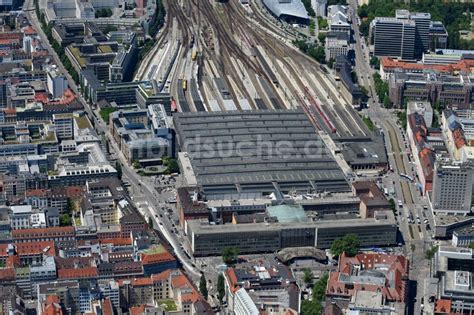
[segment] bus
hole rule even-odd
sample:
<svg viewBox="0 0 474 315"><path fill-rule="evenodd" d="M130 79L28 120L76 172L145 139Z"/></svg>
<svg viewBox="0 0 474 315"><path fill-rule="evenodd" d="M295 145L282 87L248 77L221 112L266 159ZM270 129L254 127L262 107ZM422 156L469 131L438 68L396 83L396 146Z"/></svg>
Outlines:
<svg viewBox="0 0 474 315"><path fill-rule="evenodd" d="M409 180L409 181L413 182L413 178L410 176L406 174L400 173L400 176L404 178Z"/></svg>
<svg viewBox="0 0 474 315"><path fill-rule="evenodd" d="M182 82L182 87L183 91L186 91L187 89L187 81L185 78Z"/></svg>

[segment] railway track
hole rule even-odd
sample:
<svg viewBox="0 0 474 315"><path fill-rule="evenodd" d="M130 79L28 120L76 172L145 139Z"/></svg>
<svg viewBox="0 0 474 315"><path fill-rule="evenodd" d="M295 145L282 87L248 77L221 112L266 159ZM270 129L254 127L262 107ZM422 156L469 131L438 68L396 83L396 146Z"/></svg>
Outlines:
<svg viewBox="0 0 474 315"><path fill-rule="evenodd" d="M176 0L171 0L166 2L170 3L169 4L169 7L170 15L176 18L178 22L179 28L181 29L182 33L182 39L183 55L186 55L189 50L190 44L190 39L192 35L190 30L189 27L188 19L183 12L182 8L180 8L180 6Z"/></svg>
<svg viewBox="0 0 474 315"><path fill-rule="evenodd" d="M146 61L145 67L142 69L143 73L138 73L138 76L140 80L142 80L146 77L148 73L148 69L150 69L150 66L154 58L153 59L154 56L163 44L167 37L168 30L170 29L170 26L172 22L172 18L169 14L165 18L165 24L162 28L158 40L148 54L143 57ZM141 66L138 70L140 71Z"/></svg>
<svg viewBox="0 0 474 315"><path fill-rule="evenodd" d="M392 125L388 123L384 123L387 128L389 135L390 141L392 145L392 149L395 161L396 167L399 173L407 174L404 162L403 164L402 152L399 144L398 139L392 126ZM403 197L406 203L410 205L413 204L413 200L410 189L409 184L405 181L400 181L401 185Z"/></svg>

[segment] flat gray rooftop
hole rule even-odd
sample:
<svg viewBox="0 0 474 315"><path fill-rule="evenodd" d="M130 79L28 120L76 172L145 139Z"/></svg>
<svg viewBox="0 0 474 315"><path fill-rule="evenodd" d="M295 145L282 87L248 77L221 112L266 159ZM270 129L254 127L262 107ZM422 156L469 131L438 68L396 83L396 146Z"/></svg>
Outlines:
<svg viewBox="0 0 474 315"><path fill-rule="evenodd" d="M188 152L197 182L206 192L206 188L220 190L219 193L266 192L283 191L312 189L318 191L348 191L349 187L342 172L331 156L304 112L300 110L275 110L277 111L177 113L174 117L174 124L177 132L181 151ZM228 186L224 190L221 186Z"/></svg>

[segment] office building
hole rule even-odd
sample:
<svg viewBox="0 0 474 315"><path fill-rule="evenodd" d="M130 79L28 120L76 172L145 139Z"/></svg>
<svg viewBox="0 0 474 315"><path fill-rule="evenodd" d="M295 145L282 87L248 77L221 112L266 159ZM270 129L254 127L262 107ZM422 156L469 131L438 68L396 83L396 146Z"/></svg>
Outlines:
<svg viewBox="0 0 474 315"><path fill-rule="evenodd" d="M360 106L362 99L363 94L359 86L352 80L352 76L351 74L352 70L352 66L347 56L348 55L340 54L336 58L336 65L335 63L336 74L339 79L338 84L342 95L346 101L350 104L354 106Z"/></svg>
<svg viewBox="0 0 474 315"><path fill-rule="evenodd" d="M0 80L0 108L9 108L10 106L10 84L9 82L4 80Z"/></svg>
<svg viewBox="0 0 474 315"><path fill-rule="evenodd" d="M443 46L446 32L441 22L432 23L430 13L414 12L411 13L407 10L397 10L394 18L390 17L377 17L371 22L370 29L370 34L371 41L374 45L374 54L377 56L387 56L410 60L422 57L423 53L429 51L432 46Z"/></svg>
<svg viewBox="0 0 474 315"><path fill-rule="evenodd" d="M56 132L57 137L61 140L72 139L74 136L74 132L73 115L71 114L53 114L53 122Z"/></svg>
<svg viewBox="0 0 474 315"><path fill-rule="evenodd" d="M51 95L52 99L58 99L63 97L65 93L68 88L68 85L66 77L62 74L59 71L56 67L57 66L55 66L47 68L47 83L48 89Z"/></svg>
<svg viewBox="0 0 474 315"><path fill-rule="evenodd" d="M326 14L327 0L312 0L311 3L311 5L317 17L326 17Z"/></svg>
<svg viewBox="0 0 474 315"><path fill-rule="evenodd" d="M235 314L244 314L248 315L253 314L269 313L276 314L296 314L300 313L300 306L301 302L300 291L290 268L285 265L268 260L262 259L258 259L238 264L226 270L224 274L226 287L226 297L230 310Z"/></svg>
<svg viewBox="0 0 474 315"><path fill-rule="evenodd" d="M433 120L433 110L430 103L430 102L423 101L425 102L419 101L421 102L415 101L409 101L407 105L407 116L413 114L413 113L417 113L422 116L423 116L425 124L428 129L431 128Z"/></svg>
<svg viewBox="0 0 474 315"><path fill-rule="evenodd" d="M416 26L414 21L385 17L377 17L371 22L370 29L370 37L374 47L374 55L378 57L386 56L410 60L415 59L415 48Z"/></svg>
<svg viewBox="0 0 474 315"><path fill-rule="evenodd" d="M208 222L194 220L186 222L186 228L193 255L198 256L220 255L223 249L227 247L238 247L242 254L247 254L267 252L274 252L283 248L291 247L312 246L322 249L329 248L335 239L351 233L357 234L362 246L387 246L396 243L397 226L392 212L374 212L374 218L362 219L353 218L283 223L279 222L273 223L264 223L221 224L213 225Z"/></svg>
<svg viewBox="0 0 474 315"><path fill-rule="evenodd" d="M328 6L328 8L329 30L333 32L345 32L350 38L351 32L351 25L350 25L346 6L341 5L334 5Z"/></svg>
<svg viewBox="0 0 474 315"><path fill-rule="evenodd" d="M325 44L325 50L326 60L328 61L331 59L335 60L340 55L347 56L350 49L349 39L349 35L345 32L331 32L326 33Z"/></svg>
<svg viewBox="0 0 474 315"><path fill-rule="evenodd" d="M471 211L471 203L473 194L474 172L474 166L470 163L455 163L448 161L439 161L435 167L433 186L432 203L433 209L436 213L460 215L468 215Z"/></svg>
<svg viewBox="0 0 474 315"><path fill-rule="evenodd" d="M397 255L392 255L368 253L364 253L358 254L354 257L349 257L344 253L339 257L338 270L330 272L328 282L326 289L326 301L330 303L332 302L339 301L339 305L343 305L343 309L347 308L353 311L349 314L405 314L405 309L407 300L409 279L408 280L409 268L409 263L405 256Z"/></svg>
<svg viewBox="0 0 474 315"><path fill-rule="evenodd" d="M399 108L403 106L405 98L418 101L429 101L433 103L438 102L442 104L468 104L474 102L474 76L471 74L461 74L457 76L442 74L437 74L432 72L416 73L404 73L396 72L389 77L389 96L394 106Z"/></svg>
<svg viewBox="0 0 474 315"><path fill-rule="evenodd" d="M472 314L474 311L474 287L473 283L474 263L474 257L472 249L447 247L441 246L433 259L432 268L432 275L438 287L436 293L436 304L442 303L445 310L450 310L449 314Z"/></svg>
<svg viewBox="0 0 474 315"><path fill-rule="evenodd" d="M448 37L448 33L442 22L437 21L433 21L430 25L429 31L430 41L430 51L434 51L438 49L446 49L447 47Z"/></svg>
<svg viewBox="0 0 474 315"><path fill-rule="evenodd" d="M420 58L424 52L429 51L430 47L430 34L431 18L431 14L429 13L416 12L410 14L410 19L414 21L416 26L415 39L415 55Z"/></svg>
<svg viewBox="0 0 474 315"><path fill-rule="evenodd" d="M474 225L468 225L468 226L454 230L453 232L452 239L452 245L455 247L469 247L472 242L473 244L474 240Z"/></svg>
<svg viewBox="0 0 474 315"><path fill-rule="evenodd" d="M260 313L255 304L247 292L244 288L240 288L235 292L234 297L234 314L237 315L259 315Z"/></svg>

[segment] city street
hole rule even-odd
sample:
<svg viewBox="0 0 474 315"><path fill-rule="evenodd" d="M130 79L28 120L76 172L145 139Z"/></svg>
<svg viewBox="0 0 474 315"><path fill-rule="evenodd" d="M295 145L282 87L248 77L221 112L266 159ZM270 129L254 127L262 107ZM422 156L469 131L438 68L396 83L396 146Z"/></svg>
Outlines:
<svg viewBox="0 0 474 315"><path fill-rule="evenodd" d="M429 224L433 227L433 219L428 211L423 212L423 206L427 204L426 198L421 196L415 184L400 176L403 173L410 176L416 180L409 158L410 152L405 131L400 128L394 114L389 110L383 108L377 97L372 76L374 72L370 65L370 59L369 50L364 38L360 35L356 17L357 7L356 0L350 0L351 13L353 23L356 57L356 72L359 76L359 83L367 88L370 96L366 113L377 126L381 128L384 134L389 161L394 173L389 173L388 178L394 184L396 195L395 201L401 200L403 204L402 214L398 216L400 229L405 241L405 252L410 260L410 279L416 282L416 292L410 292L410 298L415 299L413 314L421 314L421 298L423 294L424 279L428 278L430 269L429 262L425 257L425 251L431 247L431 232L426 230L426 224L409 224L407 219L410 215L414 218L428 218ZM403 169L400 169L395 160L396 153L401 157ZM403 189L404 185L409 187L409 198L404 197ZM391 142L390 134L396 139L396 143Z"/></svg>
<svg viewBox="0 0 474 315"><path fill-rule="evenodd" d="M162 206L160 195L155 189L153 185L137 174L135 170L130 166L114 141L107 127L101 119L99 114L90 107L80 94L77 86L62 64L59 57L50 45L38 19L35 12L33 0L25 0L24 9L27 14L29 19L33 26L37 31L44 45L52 56L60 71L66 76L70 88L77 96L83 105L85 110L88 114L90 119L93 119L94 125L99 135L105 135L109 141L110 147L118 158L122 165L123 180L128 181L132 188L131 197L135 200L148 202L148 216L152 217L156 223L155 227L159 229L173 248L176 255L181 262L184 268L196 281L200 276L200 271L193 266L192 260L188 258L180 246L182 242L175 233L170 232L174 223L168 218L162 222L156 218L154 214L158 214ZM146 215L146 212L141 214Z"/></svg>

